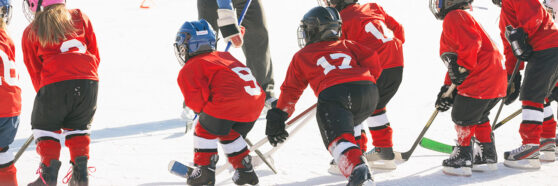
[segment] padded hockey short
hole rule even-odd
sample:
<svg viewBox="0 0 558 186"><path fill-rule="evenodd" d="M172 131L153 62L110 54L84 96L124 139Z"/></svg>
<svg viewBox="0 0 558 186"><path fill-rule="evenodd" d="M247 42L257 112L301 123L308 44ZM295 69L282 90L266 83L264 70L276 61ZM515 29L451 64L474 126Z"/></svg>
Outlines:
<svg viewBox="0 0 558 186"><path fill-rule="evenodd" d="M525 69L524 76L520 93L520 100L526 100L531 101L537 103L544 103L544 99L548 97L555 86L558 79L558 47L554 47L556 48L552 48L540 51L535 51L528 61Z"/></svg>
<svg viewBox="0 0 558 186"><path fill-rule="evenodd" d="M69 80L53 83L42 87L38 92L35 98L31 119L32 129L38 129L48 131L57 131L63 128L77 130L86 130L90 129L91 123L96 110L97 97L98 93L98 81L82 79L78 79L76 80Z"/></svg>
<svg viewBox="0 0 558 186"><path fill-rule="evenodd" d="M463 96L458 94L455 99L451 115L452 115L452 119L455 124L462 126L466 126L480 124L487 122L489 119L490 110L498 103L498 99L477 99Z"/></svg>
<svg viewBox="0 0 558 186"><path fill-rule="evenodd" d="M380 76L377 80L376 84L378 88L379 94L379 101L376 107L376 109L380 109L386 107L386 106L396 93L402 81L403 73L403 67L393 67L395 68L391 68L385 69L383 70Z"/></svg>
<svg viewBox="0 0 558 186"><path fill-rule="evenodd" d="M317 112L316 116L317 120L324 144L326 147L335 139L343 133L347 133L354 134L354 126L355 126L361 123L372 114L378 101L378 89L374 83L369 81L359 81L335 85L324 90L320 93L318 97Z"/></svg>
<svg viewBox="0 0 558 186"><path fill-rule="evenodd" d="M16 116L12 117L4 117L0 118L0 148L8 147L14 140L19 124L19 116Z"/></svg>
<svg viewBox="0 0 558 186"><path fill-rule="evenodd" d="M203 112L198 116L200 117L199 122L200 125L206 130L210 133L214 135L221 136L229 134L231 129L235 131L245 138L246 138L247 133L252 129L255 122L256 121L250 122L239 122L228 120L216 118L207 114Z"/></svg>

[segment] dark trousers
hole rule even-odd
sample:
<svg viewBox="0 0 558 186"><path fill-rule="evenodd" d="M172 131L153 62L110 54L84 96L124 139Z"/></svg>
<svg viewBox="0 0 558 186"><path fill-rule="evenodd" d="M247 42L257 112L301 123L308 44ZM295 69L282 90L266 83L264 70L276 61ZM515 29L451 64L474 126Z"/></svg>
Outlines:
<svg viewBox="0 0 558 186"><path fill-rule="evenodd" d="M454 100L454 105L451 114L453 122L458 125L463 126L467 126L481 124L489 121L488 117L492 108L496 105L499 99L478 99L467 97L461 95L457 95Z"/></svg>
<svg viewBox="0 0 558 186"><path fill-rule="evenodd" d="M266 97L273 96L274 83L272 71L272 63L269 50L269 42L265 16L260 0L253 0L245 15L242 25L246 28L246 32L244 36L244 43L242 48L246 58L246 64L250 69L259 84L266 93ZM217 32L217 36L219 31L217 23L218 16L217 13L218 6L215 0L197 0L198 12L198 18L207 20ZM240 16L246 2L246 0L232 0L233 6L236 10L238 18Z"/></svg>
<svg viewBox="0 0 558 186"><path fill-rule="evenodd" d="M522 84L520 92L520 100L524 100L531 101L537 103L544 103L544 99L549 96L556 83L558 79L558 47L539 51L535 51L527 63L524 74L524 78Z"/></svg>
<svg viewBox="0 0 558 186"><path fill-rule="evenodd" d="M395 67L393 68L384 69L381 74L380 76L377 80L376 84L378 88L379 94L379 101L376 107L376 109L381 109L385 107L397 92L400 85L402 81L403 73L403 67Z"/></svg>

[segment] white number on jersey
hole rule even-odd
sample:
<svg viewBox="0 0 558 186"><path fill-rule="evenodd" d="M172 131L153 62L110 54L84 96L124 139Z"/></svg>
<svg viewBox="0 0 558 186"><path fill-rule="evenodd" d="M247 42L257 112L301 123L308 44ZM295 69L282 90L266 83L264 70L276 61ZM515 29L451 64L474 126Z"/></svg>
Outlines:
<svg viewBox="0 0 558 186"><path fill-rule="evenodd" d="M70 51L71 48L76 48L79 50L77 51L73 51L76 53L82 53L82 54L86 52L87 48L83 43L76 39L71 39L73 40L69 40L62 43L60 47L61 52L64 53Z"/></svg>
<svg viewBox="0 0 558 186"><path fill-rule="evenodd" d="M345 69L352 68L352 66L350 66L350 63L352 59L351 56L348 55L343 53L333 53L335 54L330 54L331 59L336 59L343 58L343 60L341 65L337 67L330 64L325 57L326 56L323 56L317 60L317 66L320 66L324 68L324 74L327 75L330 71L335 69L337 68L341 69Z"/></svg>
<svg viewBox="0 0 558 186"><path fill-rule="evenodd" d="M255 78L252 74L249 68L245 67L237 67L230 69L234 72L243 80L246 81L250 81L253 83L254 87L248 86L244 86L245 92L252 96L256 96L261 94L261 89L257 83L256 79ZM245 74L242 73L244 70Z"/></svg>
<svg viewBox="0 0 558 186"><path fill-rule="evenodd" d="M392 31L385 25L383 21L380 21L380 24L384 33L382 34L370 21L365 27L365 31L372 34L374 37L380 40L382 40L383 43L385 43L392 40L394 36Z"/></svg>
<svg viewBox="0 0 558 186"><path fill-rule="evenodd" d="M11 86L18 86L19 84L19 73L16 67L16 63L13 61L9 60L9 58L7 54L4 51L0 50L0 58L2 59L4 72L3 73L3 77L0 77L0 85L2 85L2 83L1 79L3 78L6 83ZM11 76L14 75L13 77Z"/></svg>

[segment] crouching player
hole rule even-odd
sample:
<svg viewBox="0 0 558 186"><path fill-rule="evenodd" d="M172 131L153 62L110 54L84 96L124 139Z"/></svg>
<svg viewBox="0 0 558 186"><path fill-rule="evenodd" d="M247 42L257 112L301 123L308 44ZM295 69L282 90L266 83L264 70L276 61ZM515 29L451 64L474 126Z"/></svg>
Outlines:
<svg viewBox="0 0 558 186"><path fill-rule="evenodd" d="M210 25L203 19L199 21L185 22L178 32L174 46L179 63L184 67L179 71L178 82L186 105L200 116L194 130L194 162L197 168L188 176L187 185L215 185L215 170L218 159L217 148L217 141L221 143L229 161L236 170L232 179L235 184L240 185L249 184L254 185L259 182L256 174L253 170L247 145L244 139L263 109L266 95L257 83L250 70L229 53L216 51L216 36Z"/></svg>

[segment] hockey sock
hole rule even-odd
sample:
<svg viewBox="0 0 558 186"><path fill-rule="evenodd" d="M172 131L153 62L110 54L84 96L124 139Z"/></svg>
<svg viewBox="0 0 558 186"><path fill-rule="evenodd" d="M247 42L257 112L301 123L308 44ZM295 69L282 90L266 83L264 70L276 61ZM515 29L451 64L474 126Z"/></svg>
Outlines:
<svg viewBox="0 0 558 186"><path fill-rule="evenodd" d="M214 135L205 130L199 123L195 125L194 136L194 164L200 166L205 166L210 164L212 155L217 154L217 136Z"/></svg>
<svg viewBox="0 0 558 186"><path fill-rule="evenodd" d="M542 129L541 138L555 138L556 136L556 129L557 123L553 115L553 111L550 106L551 105L547 97L547 100L544 109L544 120L542 125Z"/></svg>
<svg viewBox="0 0 558 186"><path fill-rule="evenodd" d="M60 130L56 131L50 131L35 129L33 129L33 133L34 137L36 140L37 147L36 148L37 153L41 156L41 162L48 167L49 165L50 167L50 161L53 160L59 160L61 147L60 140L60 135L61 131Z"/></svg>
<svg viewBox="0 0 558 186"><path fill-rule="evenodd" d="M366 144L368 139L367 138L366 133L363 128L364 126L365 125L361 123L361 124L354 127L354 135L357 146L358 145L362 152L366 152L367 148L367 146Z"/></svg>
<svg viewBox="0 0 558 186"><path fill-rule="evenodd" d="M0 165L0 185L5 186L17 186L17 179L16 174L17 170L13 163L9 163L9 164Z"/></svg>
<svg viewBox="0 0 558 186"><path fill-rule="evenodd" d="M471 139L472 137L475 133L475 125L465 126L461 126L456 124L455 127L457 134L457 142L459 146L470 146Z"/></svg>
<svg viewBox="0 0 558 186"><path fill-rule="evenodd" d="M250 153L249 149L248 149L246 141L244 139L240 134L233 130L231 130L228 135L223 136L219 136L220 143L221 143L225 154L226 154L228 159L232 166L236 169L241 168L245 168L243 164L242 163L242 159Z"/></svg>
<svg viewBox="0 0 558 186"><path fill-rule="evenodd" d="M392 141L392 130L390 126L390 124L387 117L385 107L380 109L375 110L371 117L370 117L364 121L367 122L369 128L370 134L371 132L372 145L376 147L391 147L393 146Z"/></svg>
<svg viewBox="0 0 558 186"><path fill-rule="evenodd" d="M75 162L76 157L85 156L89 159L89 150L90 140L89 131L77 130L65 130L63 135L66 135L65 146L68 147L70 154L71 158L71 162Z"/></svg>
<svg viewBox="0 0 558 186"><path fill-rule="evenodd" d="M359 148L355 143L355 140L353 134L345 133L340 136L334 139L328 146L328 150L332 155L339 168L341 173L346 177L349 177L354 167L364 162L361 160L362 152Z"/></svg>
<svg viewBox="0 0 558 186"><path fill-rule="evenodd" d="M522 139L522 144L540 144L540 139L541 133L543 120L544 116L543 111L543 103L537 103L525 100L522 100L522 122L519 131L520 135Z"/></svg>
<svg viewBox="0 0 558 186"><path fill-rule="evenodd" d="M481 143L487 143L492 142L491 136L492 130L491 126L489 121L486 122L475 126L475 127L474 131L476 139Z"/></svg>

